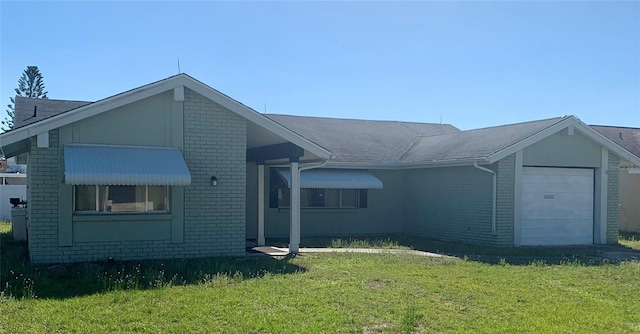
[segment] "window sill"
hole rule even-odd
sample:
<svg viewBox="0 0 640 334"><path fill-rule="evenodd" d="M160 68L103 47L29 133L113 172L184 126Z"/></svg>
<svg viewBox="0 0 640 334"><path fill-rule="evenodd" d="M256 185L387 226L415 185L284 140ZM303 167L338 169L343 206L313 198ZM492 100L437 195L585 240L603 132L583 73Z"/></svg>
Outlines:
<svg viewBox="0 0 640 334"><path fill-rule="evenodd" d="M73 216L73 221L76 222L90 221L88 222L97 221L147 221L172 220L172 213L94 213L74 213Z"/></svg>

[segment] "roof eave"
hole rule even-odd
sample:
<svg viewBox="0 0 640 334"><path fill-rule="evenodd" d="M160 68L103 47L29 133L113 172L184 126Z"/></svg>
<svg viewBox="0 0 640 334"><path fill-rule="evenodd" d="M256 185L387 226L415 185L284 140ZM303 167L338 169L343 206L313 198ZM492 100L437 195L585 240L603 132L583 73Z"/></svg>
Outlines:
<svg viewBox="0 0 640 334"><path fill-rule="evenodd" d="M306 150L322 159L327 160L332 157L332 153L328 150L316 144L287 128L239 102L229 97L201 82L187 75L183 76L190 84L185 83L184 86L195 91L200 94L235 112L246 119L258 125L290 142L291 142Z"/></svg>
<svg viewBox="0 0 640 334"><path fill-rule="evenodd" d="M570 116L538 132L491 155L487 158L487 162L491 164L496 162L527 147L532 145L549 136L571 126L577 129L584 135L611 151L620 157L626 159L635 165L640 166L640 157L636 156L627 150L589 126L574 116Z"/></svg>
<svg viewBox="0 0 640 334"><path fill-rule="evenodd" d="M314 143L264 116L252 109L189 76L184 73L107 98L42 120L5 133L0 134L0 146L5 146L78 121L127 104L162 93L181 86L191 89L225 107L248 120L299 146L322 159L327 160L333 156L331 152Z"/></svg>
<svg viewBox="0 0 640 334"><path fill-rule="evenodd" d="M475 163L484 164L489 164L488 160L484 157L478 157L476 158L469 158L454 160L428 161L426 162L400 163L368 163L346 162L334 162L330 161L322 168L360 169L370 169L393 170L430 168L445 167L450 167L469 166Z"/></svg>

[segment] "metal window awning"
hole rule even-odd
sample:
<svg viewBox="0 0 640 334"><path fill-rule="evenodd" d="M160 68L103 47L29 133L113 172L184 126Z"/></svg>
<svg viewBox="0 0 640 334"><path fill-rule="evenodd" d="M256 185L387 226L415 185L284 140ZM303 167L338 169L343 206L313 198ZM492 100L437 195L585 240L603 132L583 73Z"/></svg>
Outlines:
<svg viewBox="0 0 640 334"><path fill-rule="evenodd" d="M64 145L64 175L66 184L79 185L145 185L168 186L184 186L191 184L191 176L181 153L178 148L148 147L105 145L78 145Z"/></svg>
<svg viewBox="0 0 640 334"><path fill-rule="evenodd" d="M369 171L363 170L339 169L312 169L301 171L300 180L301 188L318 188L341 189L383 189L383 183ZM286 182L289 188L291 184L291 176L290 169L284 168L276 168L276 170L283 178Z"/></svg>

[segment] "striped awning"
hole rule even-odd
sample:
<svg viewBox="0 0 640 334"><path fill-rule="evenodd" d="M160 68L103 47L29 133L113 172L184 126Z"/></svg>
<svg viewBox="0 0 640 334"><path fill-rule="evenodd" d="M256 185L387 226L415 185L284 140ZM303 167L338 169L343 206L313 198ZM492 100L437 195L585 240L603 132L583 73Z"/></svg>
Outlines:
<svg viewBox="0 0 640 334"><path fill-rule="evenodd" d="M369 171L365 170L337 169L311 169L301 171L300 180L300 184L301 188L317 188L340 189L383 189L383 183ZM284 168L276 168L276 171L283 177L289 188L291 185L291 176L290 169Z"/></svg>
<svg viewBox="0 0 640 334"><path fill-rule="evenodd" d="M64 145L64 169L65 183L75 185L151 185L184 186L191 184L191 176L181 153L178 148L145 147L106 145L77 145Z"/></svg>

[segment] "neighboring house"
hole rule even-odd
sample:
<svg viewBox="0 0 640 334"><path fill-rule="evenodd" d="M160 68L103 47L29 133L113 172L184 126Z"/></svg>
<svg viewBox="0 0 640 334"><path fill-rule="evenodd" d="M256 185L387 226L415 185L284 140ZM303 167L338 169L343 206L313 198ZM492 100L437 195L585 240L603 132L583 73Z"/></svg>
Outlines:
<svg viewBox="0 0 640 334"><path fill-rule="evenodd" d="M620 190L619 227L620 231L640 233L640 168L629 161L621 161L620 180ZM635 155L636 157L640 157L640 128L605 126L600 126L592 125L591 127Z"/></svg>
<svg viewBox="0 0 640 334"><path fill-rule="evenodd" d="M65 262L103 260L109 257L119 260L244 254L248 238L264 245L265 237L290 237L290 252L297 252L301 235L351 235L399 233L449 240L503 246L593 244L616 243L618 234L618 162L622 159L639 166L639 158L571 116L462 132L451 125L336 119L274 115L262 115L184 73L92 103L79 105L0 135L0 144L8 156L29 152L28 190L29 250L33 262ZM15 100L17 105L27 101L42 110L40 101Z"/></svg>
<svg viewBox="0 0 640 334"><path fill-rule="evenodd" d="M10 202L10 198L18 198L23 201L27 200L26 193L26 166L15 164L15 159L11 158L12 159L0 161L0 220L6 221L10 221L12 217L11 213L13 206Z"/></svg>

